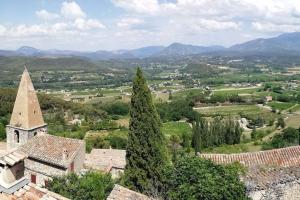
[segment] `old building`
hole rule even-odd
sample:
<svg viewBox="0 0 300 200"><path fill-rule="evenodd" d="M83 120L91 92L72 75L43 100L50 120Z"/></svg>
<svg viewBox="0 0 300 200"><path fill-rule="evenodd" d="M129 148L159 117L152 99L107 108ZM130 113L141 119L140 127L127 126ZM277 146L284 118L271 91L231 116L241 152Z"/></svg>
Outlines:
<svg viewBox="0 0 300 200"><path fill-rule="evenodd" d="M122 172L123 174L124 168L125 170L126 161L125 157L126 155L126 151L124 150L110 149L93 149L90 154L86 154L85 162L85 166L87 169L91 169L98 170L105 172L109 172L111 173L113 178L115 178L119 177Z"/></svg>
<svg viewBox="0 0 300 200"><path fill-rule="evenodd" d="M24 175L25 168L24 167L24 160L28 157L22 153L12 152L0 157L0 200L39 200L37 199L45 200L68 200L68 199L59 195L55 193L51 192L44 188L42 188L30 182Z"/></svg>
<svg viewBox="0 0 300 200"><path fill-rule="evenodd" d="M44 121L38 99L28 72L25 67L21 80L14 107L10 122L10 123L7 127L7 150L11 152L13 151L18 154L24 154L28 157L23 161L24 169L24 176L33 183L40 185L45 185L49 179L54 176L63 175L69 172L79 172L83 167L85 155L85 142L81 140L60 137L47 134L47 126Z"/></svg>
<svg viewBox="0 0 300 200"><path fill-rule="evenodd" d="M33 183L40 185L45 185L49 179L54 176L63 175L67 174L69 172L73 172L78 173L83 167L85 155L85 142L82 140L73 139L45 134L36 136L30 140L25 144L19 147L17 151L25 153L28 157L25 161L25 176Z"/></svg>
<svg viewBox="0 0 300 200"><path fill-rule="evenodd" d="M247 168L247 173L243 176L241 178L244 182L246 186L248 195L254 200L296 200L300 199L300 146L294 146L285 148L264 151L233 154L201 154L200 156L213 161L218 164L229 164L235 162L239 162Z"/></svg>
<svg viewBox="0 0 300 200"><path fill-rule="evenodd" d="M122 186L116 184L113 189L109 196L108 196L107 200L155 200L147 196L142 194L128 189Z"/></svg>
<svg viewBox="0 0 300 200"><path fill-rule="evenodd" d="M47 126L43 119L42 114L38 100L37 96L32 83L28 72L25 67L20 83L10 122L6 129L7 135L7 149L10 150L18 147L24 144L33 137L38 134L42 134L47 133Z"/></svg>

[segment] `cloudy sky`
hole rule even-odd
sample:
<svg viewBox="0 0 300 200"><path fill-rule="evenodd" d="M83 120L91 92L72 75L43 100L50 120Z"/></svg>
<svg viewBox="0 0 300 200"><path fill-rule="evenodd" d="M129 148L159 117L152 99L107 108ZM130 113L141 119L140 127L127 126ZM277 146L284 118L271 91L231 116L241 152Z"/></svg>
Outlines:
<svg viewBox="0 0 300 200"><path fill-rule="evenodd" d="M271 37L284 32L300 31L300 0L82 0L70 1L48 0L3 0L0 4L0 49L14 49L25 45L43 49L65 49L91 51L96 50L131 49L151 45L168 45L174 42L178 42L199 45L222 45L227 46L260 37Z"/></svg>

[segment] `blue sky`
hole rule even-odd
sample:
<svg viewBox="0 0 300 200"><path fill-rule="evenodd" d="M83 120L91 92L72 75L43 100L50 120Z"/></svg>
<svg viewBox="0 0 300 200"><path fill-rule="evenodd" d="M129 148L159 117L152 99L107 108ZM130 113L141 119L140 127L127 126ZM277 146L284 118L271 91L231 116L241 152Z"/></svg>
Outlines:
<svg viewBox="0 0 300 200"><path fill-rule="evenodd" d="M152 45L168 45L174 42L178 42L199 45L222 45L227 46L260 37L270 37L285 32L300 31L300 0L294 0L204 0L78 0L74 1L44 0L2 0L0 6L0 49L15 49L25 45L43 49L64 49L88 51L100 50L129 49Z"/></svg>

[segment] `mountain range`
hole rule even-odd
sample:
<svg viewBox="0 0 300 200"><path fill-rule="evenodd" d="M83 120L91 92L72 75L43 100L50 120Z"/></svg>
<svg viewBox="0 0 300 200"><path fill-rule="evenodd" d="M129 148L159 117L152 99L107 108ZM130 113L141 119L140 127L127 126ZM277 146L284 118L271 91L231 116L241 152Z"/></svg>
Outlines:
<svg viewBox="0 0 300 200"><path fill-rule="evenodd" d="M95 60L125 59L141 59L145 58L185 56L190 55L210 53L211 54L218 53L219 55L223 53L225 54L232 53L238 54L241 53L245 54L250 53L296 53L296 54L300 53L300 32L295 32L291 33L285 33L275 37L266 39L260 38L243 43L234 45L228 48L221 46L198 46L178 43L174 43L166 47L162 46L151 46L130 50L123 50L109 51L101 50L93 52L88 52L65 50L58 50L54 49L46 50L42 50L27 46L24 46L14 51L4 50L0 50L0 56L19 56L42 57L80 57Z"/></svg>

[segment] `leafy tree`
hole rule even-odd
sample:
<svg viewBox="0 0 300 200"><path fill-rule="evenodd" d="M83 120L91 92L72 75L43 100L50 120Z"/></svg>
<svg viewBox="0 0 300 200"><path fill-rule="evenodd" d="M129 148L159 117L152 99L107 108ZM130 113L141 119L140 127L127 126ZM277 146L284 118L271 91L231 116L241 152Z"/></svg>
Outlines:
<svg viewBox="0 0 300 200"><path fill-rule="evenodd" d="M104 110L110 114L123 115L127 115L129 112L129 106L128 104L123 102L118 101L114 103L107 104L104 106L103 107Z"/></svg>
<svg viewBox="0 0 300 200"><path fill-rule="evenodd" d="M246 195L246 190L244 184L240 180L238 175L239 173L239 168L232 165L227 166L215 165L212 161L203 159L198 157L188 157L186 156L179 159L175 162L173 166L168 167L165 172L165 193L166 199L179 200L185 199L192 200L221 200L219 199L234 200L238 199L241 200L245 200L249 199Z"/></svg>
<svg viewBox="0 0 300 200"><path fill-rule="evenodd" d="M138 68L137 71L136 76L133 82L133 91L131 101L130 119L128 141L126 151L126 165L124 175L124 183L130 188L136 191L142 192L152 196L156 196L160 193L162 186L161 179L162 181L162 172L167 162L167 156L165 146L165 139L160 129L161 127L161 122L154 105L153 105L151 93L148 87L145 79L140 68Z"/></svg>
<svg viewBox="0 0 300 200"><path fill-rule="evenodd" d="M277 127L285 128L283 127L285 127L285 122L283 117L279 117L277 121Z"/></svg>
<svg viewBox="0 0 300 200"><path fill-rule="evenodd" d="M0 121L0 139L2 140L6 138L6 132L5 127Z"/></svg>
<svg viewBox="0 0 300 200"><path fill-rule="evenodd" d="M73 200L87 200L85 199L94 200L105 200L109 194L113 187L113 182L111 178L110 174L104 174L96 172L89 172L81 176L79 176L73 173L64 176L54 177L53 180L48 183L46 187L50 190Z"/></svg>

